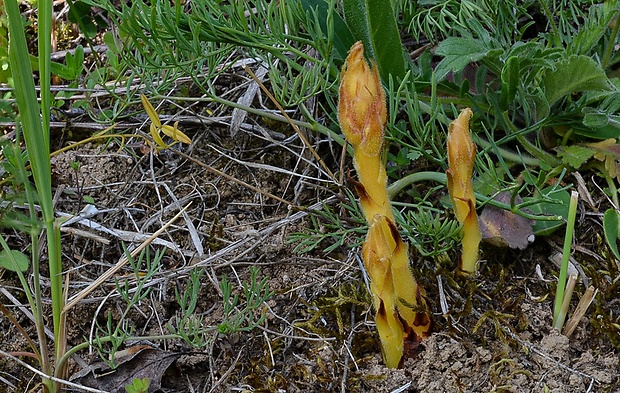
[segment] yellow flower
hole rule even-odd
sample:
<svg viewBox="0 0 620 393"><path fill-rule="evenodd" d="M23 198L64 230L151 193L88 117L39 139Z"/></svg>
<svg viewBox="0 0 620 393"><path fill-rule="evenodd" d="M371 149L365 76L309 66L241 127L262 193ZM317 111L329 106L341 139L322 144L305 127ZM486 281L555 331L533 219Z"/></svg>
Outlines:
<svg viewBox="0 0 620 393"><path fill-rule="evenodd" d="M376 64L373 60L371 67L364 58L364 51L363 44L359 41L352 46L341 73L341 80L338 110L340 124L345 137L354 148L360 147L367 155L379 155L383 146L384 128L387 118L387 111L384 91L381 84Z"/></svg>
<svg viewBox="0 0 620 393"><path fill-rule="evenodd" d="M160 135L160 131L177 142L188 144L192 143L191 139L178 129L178 122L175 122L173 126L167 125L162 125L162 124L156 111L145 95L141 94L141 100L144 108L151 121L150 129L150 133L154 140L161 149L169 148L169 145L165 144Z"/></svg>

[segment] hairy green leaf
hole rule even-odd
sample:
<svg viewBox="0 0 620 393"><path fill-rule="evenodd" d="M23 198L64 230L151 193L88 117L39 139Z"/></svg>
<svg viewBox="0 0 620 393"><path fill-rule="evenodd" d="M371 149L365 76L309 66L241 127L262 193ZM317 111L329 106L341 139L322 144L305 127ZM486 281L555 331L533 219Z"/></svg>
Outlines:
<svg viewBox="0 0 620 393"><path fill-rule="evenodd" d="M585 56L571 56L571 57L556 64L555 69L550 69L545 72L544 79L545 95L550 104L552 104L569 94L577 92L601 90L610 90L611 86L609 81L602 68L592 58Z"/></svg>
<svg viewBox="0 0 620 393"><path fill-rule="evenodd" d="M528 206L528 208L534 215L543 215L560 216L565 219L568 217L568 213L570 202L570 195L566 190L554 191L550 201L543 201ZM551 234L552 232L565 225L566 221L564 220L540 220L535 222L533 229L535 235L540 236L545 236ZM544 194L550 192L551 187L548 187L540 191ZM526 202L534 198L522 198Z"/></svg>
<svg viewBox="0 0 620 393"><path fill-rule="evenodd" d="M620 116L603 112L589 112L584 115L582 122L586 129L577 126L574 130L576 134L593 138L599 139L620 138Z"/></svg>
<svg viewBox="0 0 620 393"><path fill-rule="evenodd" d="M394 12L389 2L373 0L343 0L346 21L353 34L354 38L363 42L368 56L374 58L377 63L382 81L387 85L390 75L395 78L403 78L406 71L406 61Z"/></svg>

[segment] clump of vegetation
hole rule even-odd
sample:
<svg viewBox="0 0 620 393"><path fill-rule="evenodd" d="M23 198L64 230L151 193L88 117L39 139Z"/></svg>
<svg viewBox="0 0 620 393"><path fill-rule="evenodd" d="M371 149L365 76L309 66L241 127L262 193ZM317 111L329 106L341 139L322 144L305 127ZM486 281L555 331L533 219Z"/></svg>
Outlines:
<svg viewBox="0 0 620 393"><path fill-rule="evenodd" d="M400 316L376 322L383 344L397 349L384 351L386 364L395 367L403 361L403 344L416 316L428 313L427 302L440 312L438 327L459 325L452 317L467 319L483 298L497 307L474 317L481 321L494 320L497 334L508 328L523 297L486 296L485 280L500 280L496 290L511 286L505 275L514 265L496 267L497 259L511 259L495 246L525 249L537 238L553 237L566 228L561 267L541 262L540 278L558 275L558 284L542 281L536 298L551 309L548 299L555 289L554 324L560 330L571 298L570 290L589 293L581 308L593 300L590 329L619 348L620 318L615 310L619 281L620 198L618 194L620 145L619 2L486 1L475 0L435 2L340 0L253 1L250 9L244 1L195 0L188 2L85 0L67 3L67 11L83 38L65 56L51 59L52 4L40 2L36 19L22 17L16 0L4 0L0 17L0 119L7 138L2 140L2 191L0 264L20 287L20 297L32 314L33 338L10 306L0 311L24 335L46 391L58 391L67 381L67 359L89 346L116 368L115 354L138 336L130 317L151 294L151 285L167 273L161 270L166 254L153 244L143 253L124 250L117 243L119 265L76 296L70 293L73 272L82 269L62 263L80 247L63 243L64 218L58 217L49 158L56 146L65 151L87 143L124 152L141 163L149 161L143 172L152 177L151 195L140 202L148 213L162 208L152 225L177 205L197 254L181 253L173 314L159 335L148 340L176 340L194 348L207 349L219 336L261 329L268 319L264 305L274 294L256 270L249 271L249 281L229 281L190 265L210 253L201 246L203 215L189 216L177 199L168 207L156 175L169 172L176 180L176 158L191 161L185 152L199 151L203 136L191 133L209 123L231 141L232 149L200 168L232 182L235 177L213 167L222 161L290 176L280 196L244 182L236 183L274 204L264 210L280 212L285 202L294 214L309 216L310 229L295 232L298 250L339 257L362 248L377 312L386 306ZM369 155L348 129L347 116L339 115L338 96L349 49L359 40L375 63L372 79L361 82L374 94L374 132ZM124 303L93 324L93 337L71 346L67 337L67 313L105 281ZM455 160L448 142L455 117L479 149L468 157L465 194L445 196L455 186ZM236 157L242 138L234 137L241 126L219 116L232 110L253 116L243 131L260 141L248 160ZM221 300L222 319L214 322L202 318L199 298L206 281ZM265 146L283 148L297 158L294 170L250 161L270 155ZM257 70L256 83L273 93L273 103L256 94L238 97L238 88L248 79L242 65ZM387 272L373 272L372 259L399 263L403 284L377 285ZM584 254L578 281L566 271L570 252ZM71 124L76 113L97 131L72 134ZM345 181L349 162L353 162L362 185ZM24 39L24 21L37 35L37 50ZM62 120L67 133L55 139L49 121ZM97 204L97 197L83 195L80 185L77 206ZM410 299L398 286L416 287L420 296ZM571 191L579 189L582 205L571 207ZM574 225L575 209L593 225ZM218 251L230 249L218 230ZM451 274L458 267L469 273L465 279ZM470 229L478 226L477 212L484 221L481 233ZM361 208L349 188L361 191ZM275 122L284 125L273 131L262 126ZM409 250L398 233L404 234L413 246ZM429 332L425 320L416 336ZM205 194L205 185L198 179L195 188ZM421 282L432 296L424 300ZM587 248L572 246L588 238ZM459 258L458 241L463 240L463 256ZM75 210L76 218L93 213ZM46 335L46 320L55 339ZM133 218L123 218L145 231ZM114 276L123 270L131 279ZM491 244L478 247L479 237ZM163 228L177 230L170 220ZM83 168L75 164L76 179ZM293 136L287 124L300 131Z"/></svg>

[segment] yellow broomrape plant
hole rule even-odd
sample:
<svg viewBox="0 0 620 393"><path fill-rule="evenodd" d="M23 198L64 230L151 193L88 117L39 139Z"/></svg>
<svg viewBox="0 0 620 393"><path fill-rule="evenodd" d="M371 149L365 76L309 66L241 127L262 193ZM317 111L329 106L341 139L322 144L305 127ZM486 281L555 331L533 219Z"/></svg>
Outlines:
<svg viewBox="0 0 620 393"><path fill-rule="evenodd" d="M155 109L143 93L141 96L141 101L145 110L151 121L150 128L150 133L153 139L157 144L159 149L165 149L169 147L163 140L160 135L160 131L177 142L188 144L192 143L191 139L178 129L178 122L175 122L173 126L167 125L162 125L161 121Z"/></svg>
<svg viewBox="0 0 620 393"><path fill-rule="evenodd" d="M375 63L369 65L363 57L364 49L360 41L352 46L342 71L338 109L339 120L343 133L354 150L354 164L359 180L353 182L360 197L360 204L370 228L361 251L364 265L370 279L378 333L381 341L384 360L388 367L395 368L401 365L407 348L414 348L422 339L430 334L431 322L423 288L417 282L410 269L407 243L403 242L396 226L387 191L387 175L382 159L385 126L387 115L385 96Z"/></svg>
<svg viewBox="0 0 620 393"><path fill-rule="evenodd" d="M462 254L459 267L462 272L469 274L476 272L479 250L479 244L482 238L475 206L476 201L473 186L472 177L476 151L476 147L471 138L469 130L469 121L473 113L470 108L463 109L458 118L450 124L447 141L448 159L449 167L447 171L448 188L456 218L462 225Z"/></svg>

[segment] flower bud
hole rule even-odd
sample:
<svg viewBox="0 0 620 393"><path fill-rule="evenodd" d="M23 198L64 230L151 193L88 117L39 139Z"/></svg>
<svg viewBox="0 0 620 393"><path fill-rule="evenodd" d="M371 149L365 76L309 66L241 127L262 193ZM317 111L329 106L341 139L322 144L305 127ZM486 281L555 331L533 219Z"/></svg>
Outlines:
<svg viewBox="0 0 620 393"><path fill-rule="evenodd" d="M380 154L384 137L384 129L387 118L387 112L385 94L381 84L376 64L374 60L370 66L364 58L364 49L362 44L359 40L351 49L342 70L338 109L340 125L346 138L355 149L360 148L366 155L375 156Z"/></svg>
<svg viewBox="0 0 620 393"><path fill-rule="evenodd" d="M447 174L449 191L456 217L459 222L463 223L469 213L469 200L475 201L475 197L473 189L472 176L476 152L476 147L470 136L469 125L469 121L472 115L471 109L467 108L462 110L458 118L449 125L447 144L449 169Z"/></svg>

